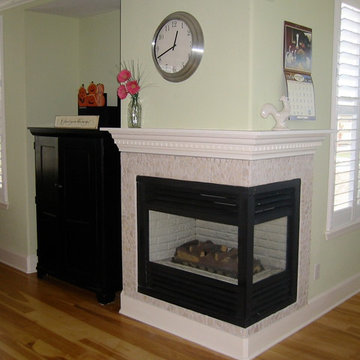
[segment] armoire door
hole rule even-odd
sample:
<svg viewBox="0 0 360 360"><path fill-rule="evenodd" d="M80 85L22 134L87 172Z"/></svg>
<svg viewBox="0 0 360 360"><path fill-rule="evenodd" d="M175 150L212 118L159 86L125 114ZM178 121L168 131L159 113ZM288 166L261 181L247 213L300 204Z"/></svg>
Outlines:
<svg viewBox="0 0 360 360"><path fill-rule="evenodd" d="M36 172L36 204L37 218L38 248L37 252L38 258L38 275L40 277L46 273L57 273L59 269L59 257L61 252L60 231L60 225L59 201L61 196L62 186L59 181L58 166L58 139L55 137L43 137L39 136L35 142Z"/></svg>
<svg viewBox="0 0 360 360"><path fill-rule="evenodd" d="M63 257L63 265L66 270L65 276L76 282L94 285L97 281L97 275L99 256L99 216L101 216L101 210L99 204L101 197L101 189L100 184L101 174L99 155L99 141L93 139L65 137L67 138L60 138L59 161L60 175L63 185L63 194L61 206L61 212L63 215L62 227Z"/></svg>

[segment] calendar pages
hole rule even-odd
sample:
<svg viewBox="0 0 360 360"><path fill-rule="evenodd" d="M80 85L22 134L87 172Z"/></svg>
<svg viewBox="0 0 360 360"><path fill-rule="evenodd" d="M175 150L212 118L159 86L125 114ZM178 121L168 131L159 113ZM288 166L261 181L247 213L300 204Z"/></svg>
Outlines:
<svg viewBox="0 0 360 360"><path fill-rule="evenodd" d="M315 102L314 89L312 80L311 75L291 73L292 72L285 72L285 76L287 88L287 92L290 106L290 113L289 120L316 120L315 111Z"/></svg>
<svg viewBox="0 0 360 360"><path fill-rule="evenodd" d="M315 120L315 104L314 87L311 75L312 55L312 29L303 26L284 21L284 33L283 62L284 72L290 108L289 120Z"/></svg>

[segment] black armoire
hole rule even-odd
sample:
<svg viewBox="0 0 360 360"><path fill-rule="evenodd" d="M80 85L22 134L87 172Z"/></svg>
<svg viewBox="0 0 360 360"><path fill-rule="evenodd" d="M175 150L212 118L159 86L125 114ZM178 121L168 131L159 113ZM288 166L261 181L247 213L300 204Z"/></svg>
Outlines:
<svg viewBox="0 0 360 360"><path fill-rule="evenodd" d="M38 257L37 272L40 279L47 274L95 292L99 302L104 304L113 301L116 292L122 289L120 187L120 153L110 134L106 131L45 128L30 128L31 133L35 136L36 198L37 230L38 242L37 253Z"/></svg>

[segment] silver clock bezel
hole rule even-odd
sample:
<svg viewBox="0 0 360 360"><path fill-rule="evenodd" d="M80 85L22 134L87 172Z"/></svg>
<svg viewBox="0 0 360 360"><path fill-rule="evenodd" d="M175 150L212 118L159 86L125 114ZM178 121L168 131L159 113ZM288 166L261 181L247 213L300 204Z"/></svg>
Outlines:
<svg viewBox="0 0 360 360"><path fill-rule="evenodd" d="M190 14L186 12L181 11L177 11L169 15L160 23L155 32L153 37L152 44L152 55L154 63L156 68L163 78L169 81L174 82L179 82L183 81L187 79L195 72L199 65L204 51L204 39L202 30L200 25L196 18ZM155 53L156 40L160 31L166 23L173 20L179 20L185 22L189 28L192 35L192 49L191 54L189 60L183 68L179 71L174 73L170 73L163 70L158 63Z"/></svg>

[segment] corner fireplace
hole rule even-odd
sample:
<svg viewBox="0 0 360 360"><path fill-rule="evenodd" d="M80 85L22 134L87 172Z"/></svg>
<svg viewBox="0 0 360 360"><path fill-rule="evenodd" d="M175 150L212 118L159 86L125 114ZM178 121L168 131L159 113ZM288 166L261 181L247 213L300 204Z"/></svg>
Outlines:
<svg viewBox="0 0 360 360"><path fill-rule="evenodd" d="M315 153L331 131L325 130L257 131L236 131L163 129L146 129L108 128L121 153L122 236L123 289L121 293L121 314L158 328L239 360L246 360L254 358L263 350L288 335L289 329L304 325L303 316L307 310L310 273L310 261L312 210L313 173ZM150 286L150 276L145 267L145 260L151 262L147 266L161 267L155 258L141 258L138 247L139 231L145 231L144 223L139 227L137 212L137 176L168 179L176 179L188 182L222 184L246 189L295 179L301 179L300 211L297 288L296 302L246 328L202 313L201 304L198 312L154 297L144 294ZM234 282L228 275L229 282L216 280L204 275L202 276L207 288L215 284L222 289L230 288L237 305L248 304L260 283L273 281L273 277L251 283L251 276L241 275ZM180 275L179 280L190 279L188 287L193 289L192 278L198 279L198 275L176 269ZM291 263L286 263L286 269L290 283L296 260ZM166 295L172 300L177 298L171 290ZM148 211L164 212L148 206ZM238 305L237 311L249 312ZM221 316L231 319L231 312ZM233 294L237 288L238 299ZM139 268L139 259L144 262ZM288 228L290 218L286 216ZM273 275L282 276L283 272ZM256 257L259 252L253 250ZM140 287L139 277L143 282ZM167 274L160 272L159 276ZM139 291L142 286L144 292Z"/></svg>
<svg viewBox="0 0 360 360"><path fill-rule="evenodd" d="M295 302L297 297L297 288L299 229L300 179L296 179L249 187L180 180L147 176L137 176L138 267L138 292L245 328L255 323Z"/></svg>

